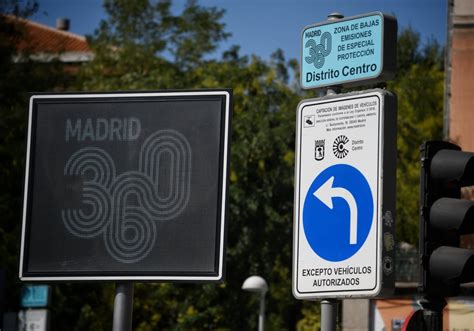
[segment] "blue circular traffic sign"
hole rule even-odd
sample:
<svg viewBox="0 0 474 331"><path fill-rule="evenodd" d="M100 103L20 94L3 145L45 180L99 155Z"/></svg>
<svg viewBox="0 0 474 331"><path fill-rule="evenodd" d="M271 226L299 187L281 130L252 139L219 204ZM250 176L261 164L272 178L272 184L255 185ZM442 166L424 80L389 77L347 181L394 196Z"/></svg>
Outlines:
<svg viewBox="0 0 474 331"><path fill-rule="evenodd" d="M374 207L373 196L369 184L364 176L359 170L352 166L344 164L338 164L327 168L315 178L306 195L303 208L303 225L306 238L313 251L323 259L334 262L346 260L358 252L365 242L370 231L373 221Z"/></svg>

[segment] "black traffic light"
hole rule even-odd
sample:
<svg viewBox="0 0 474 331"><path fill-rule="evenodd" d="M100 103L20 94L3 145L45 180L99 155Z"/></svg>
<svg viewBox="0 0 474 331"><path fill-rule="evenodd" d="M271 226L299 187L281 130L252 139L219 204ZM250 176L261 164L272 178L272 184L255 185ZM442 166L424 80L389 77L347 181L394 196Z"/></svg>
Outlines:
<svg viewBox="0 0 474 331"><path fill-rule="evenodd" d="M461 283L469 282L474 280L474 250L460 248L460 235L474 233L474 201L461 199L461 188L474 185L474 153L461 151L459 146L443 141L427 141L421 147L420 202L420 240L419 244L421 260L420 277L420 290L428 296L437 297L444 297L457 295Z"/></svg>

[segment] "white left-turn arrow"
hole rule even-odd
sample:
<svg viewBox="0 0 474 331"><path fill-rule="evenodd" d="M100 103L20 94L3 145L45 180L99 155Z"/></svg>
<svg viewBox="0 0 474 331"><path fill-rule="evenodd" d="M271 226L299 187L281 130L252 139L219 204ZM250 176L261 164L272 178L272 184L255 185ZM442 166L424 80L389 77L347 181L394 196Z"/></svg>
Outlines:
<svg viewBox="0 0 474 331"><path fill-rule="evenodd" d="M313 193L314 196L326 205L329 209L333 210L333 203L332 198L339 197L345 200L349 206L350 214L350 244L352 245L357 244L357 220L358 214L357 205L352 193L344 188L340 187L333 187L334 176L332 176Z"/></svg>

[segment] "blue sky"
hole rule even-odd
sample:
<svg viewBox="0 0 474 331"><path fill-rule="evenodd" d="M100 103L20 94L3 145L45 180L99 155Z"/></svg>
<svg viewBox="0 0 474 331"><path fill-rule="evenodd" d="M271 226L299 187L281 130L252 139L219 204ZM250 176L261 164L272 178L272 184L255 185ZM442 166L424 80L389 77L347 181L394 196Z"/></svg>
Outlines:
<svg viewBox="0 0 474 331"><path fill-rule="evenodd" d="M399 29L410 26L420 33L423 41L434 38L444 46L446 38L447 0L292 0L202 0L198 2L204 6L214 6L227 10L223 20L226 25L226 30L232 34L228 41L221 45L217 55L232 45L236 44L241 46L241 54L255 54L266 59L278 48L282 48L287 58L299 58L299 54L301 39L301 31L305 26L325 20L328 14L335 11L339 12L346 16L350 16L375 11L379 11L393 15L398 19ZM71 21L71 32L86 35L93 33L101 19L106 17L103 9L101 0L38 0L41 8L31 19L51 26L55 25L56 17L68 17ZM174 4L175 10L179 10L185 4L185 0L176 0Z"/></svg>

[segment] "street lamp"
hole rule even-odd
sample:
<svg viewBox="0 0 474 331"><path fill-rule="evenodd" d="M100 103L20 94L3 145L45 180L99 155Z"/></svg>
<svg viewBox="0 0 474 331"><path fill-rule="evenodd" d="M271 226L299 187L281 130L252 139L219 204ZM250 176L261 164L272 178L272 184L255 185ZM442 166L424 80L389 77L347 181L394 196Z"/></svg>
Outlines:
<svg viewBox="0 0 474 331"><path fill-rule="evenodd" d="M268 285L264 278L255 275L247 278L242 285L242 289L251 292L255 292L260 293L260 307L259 314L258 331L264 331L265 307L265 295L268 290Z"/></svg>

